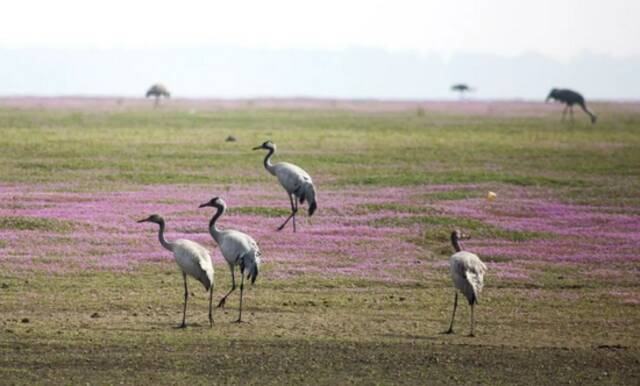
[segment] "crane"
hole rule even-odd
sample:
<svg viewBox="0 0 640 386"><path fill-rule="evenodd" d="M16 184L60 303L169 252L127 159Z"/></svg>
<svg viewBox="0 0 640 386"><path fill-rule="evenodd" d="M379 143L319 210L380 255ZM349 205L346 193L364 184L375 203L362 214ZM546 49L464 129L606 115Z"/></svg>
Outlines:
<svg viewBox="0 0 640 386"><path fill-rule="evenodd" d="M239 265L241 278L240 289L240 294L239 317L235 322L239 323L242 322L242 307L245 273L247 271L247 279L251 280L251 284L254 284L259 272L259 266L261 262L261 253L257 244L253 238L242 232L230 229L222 230L217 227L216 222L224 213L227 207L225 201L218 197L214 197L209 201L200 205L199 208L208 207L213 207L218 209L209 222L209 231L213 239L219 246L223 256L229 265L232 279L232 287L228 293L220 300L218 307L224 307L227 297L236 289L235 276L235 267Z"/></svg>
<svg viewBox="0 0 640 386"><path fill-rule="evenodd" d="M186 328L186 310L188 298L187 275L191 276L202 283L205 289L209 291L209 323L211 328L213 326L212 305L212 299L214 284L214 270L210 254L204 247L197 243L186 239L179 239L172 242L167 241L164 236L165 226L165 222L163 218L157 214L153 214L147 218L138 221L138 223L149 222L155 223L159 225L159 241L162 246L173 253L176 262L182 271L184 283L184 296L183 319L181 324L178 328Z"/></svg>
<svg viewBox="0 0 640 386"><path fill-rule="evenodd" d="M450 258L450 272L456 290L455 292L453 312L450 326L446 333L449 334L453 333L453 325L457 306L458 290L467 298L471 309L470 318L470 332L469 336L474 337L474 305L478 303L478 298L483 286L483 279L486 269L485 264L481 261L477 255L463 250L459 241L462 237L462 233L458 230L454 230L451 235L451 241L454 248L455 252Z"/></svg>
<svg viewBox="0 0 640 386"><path fill-rule="evenodd" d="M579 93L569 89L559 89L553 88L548 95L545 101L545 103L552 99L563 103L566 105L563 111L562 120L564 120L568 109L570 113L571 120L573 120L573 105L575 104L579 105L586 114L589 115L592 124L596 123L597 118L596 114L587 107L585 101L584 97Z"/></svg>
<svg viewBox="0 0 640 386"><path fill-rule="evenodd" d="M289 221L293 218L293 231L296 232L296 224L295 217L298 210L298 201L303 204L306 200L309 203L308 214L311 217L317 209L316 196L316 192L311 177L306 171L295 165L287 162L271 163L271 158L276 150L276 145L270 141L266 141L261 145L253 148L253 150L266 149L268 152L264 159L264 166L267 171L278 178L278 180L287 193L290 199L291 209L291 214L277 230L282 230Z"/></svg>

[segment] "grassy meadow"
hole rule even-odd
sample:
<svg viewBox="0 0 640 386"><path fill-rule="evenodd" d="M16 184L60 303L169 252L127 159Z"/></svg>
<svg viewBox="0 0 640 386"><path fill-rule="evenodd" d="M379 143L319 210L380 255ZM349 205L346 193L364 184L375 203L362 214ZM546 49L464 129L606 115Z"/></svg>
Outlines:
<svg viewBox="0 0 640 386"><path fill-rule="evenodd" d="M466 102L424 105L344 102L321 102L305 106L246 103L230 106L173 100L156 110L143 105L102 100L90 105L58 105L55 99L23 106L0 101L0 383L6 384L240 384L569 384L633 384L640 375L640 104L593 104L600 121L594 126L577 110L575 122L560 122L561 106L519 102ZM258 241L264 255L261 272L255 285L245 292L246 324L230 324L237 314L238 294L231 295L225 309L215 309L213 330L207 326L207 293L191 279L186 330L175 329L181 320L183 296L182 279L171 255L159 245L155 226L134 222L156 212L167 220L167 239L189 238L213 251L216 300L230 288L230 271L206 230L211 211L197 206L215 196L224 197L230 208L218 225L248 232ZM453 335L441 334L448 326L454 296L448 269L449 233L457 227L471 236L462 244L488 264L484 291L476 308L476 338L468 338L469 308L460 301ZM279 146L273 161L293 162L311 173L318 191L318 211L311 219L301 212L297 233L275 230L288 213L288 197L262 165L264 152L250 150L269 138ZM487 191L497 192L496 201L486 201Z"/></svg>

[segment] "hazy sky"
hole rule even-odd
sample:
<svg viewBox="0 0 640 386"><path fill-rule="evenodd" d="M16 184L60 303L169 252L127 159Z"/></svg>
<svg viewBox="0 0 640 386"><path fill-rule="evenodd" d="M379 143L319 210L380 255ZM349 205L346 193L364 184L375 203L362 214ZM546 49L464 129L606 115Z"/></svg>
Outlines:
<svg viewBox="0 0 640 386"><path fill-rule="evenodd" d="M452 0L448 1L408 0L364 1L334 0L227 0L223 1L101 0L16 0L3 3L0 14L0 95L119 95L140 96L152 82L165 82L176 96L248 97L271 96L310 96L352 98L455 98L448 88L452 83L466 82L477 88L476 98L528 98L537 100L552 87L573 87L596 99L640 99L640 0Z"/></svg>
<svg viewBox="0 0 640 386"><path fill-rule="evenodd" d="M437 54L472 53L506 55L535 52L563 61L584 52L608 54L618 56L640 55L640 0L462 0L448 1L408 0L380 1L316 0L312 1L292 0L239 0L209 1L113 0L106 1L76 0L21 0L4 3L0 15L0 48L42 47L47 48L164 48L195 47L203 45L229 45L252 48L289 49L340 49L352 46L363 46Z"/></svg>

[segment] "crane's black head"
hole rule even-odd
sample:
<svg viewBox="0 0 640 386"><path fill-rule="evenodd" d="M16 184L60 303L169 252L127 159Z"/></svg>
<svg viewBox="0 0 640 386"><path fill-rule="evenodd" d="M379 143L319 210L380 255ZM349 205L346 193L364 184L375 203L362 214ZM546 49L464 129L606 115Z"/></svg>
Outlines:
<svg viewBox="0 0 640 386"><path fill-rule="evenodd" d="M272 141L268 140L269 141L266 141L262 144L259 146L253 148L252 150L266 149L269 150L275 149L275 145Z"/></svg>
<svg viewBox="0 0 640 386"><path fill-rule="evenodd" d="M215 197L213 198L207 202L200 205L199 204L199 208L208 207L216 207L225 206L225 205L224 201L220 198L219 197Z"/></svg>
<svg viewBox="0 0 640 386"><path fill-rule="evenodd" d="M153 214L148 217L148 218L137 221L138 223L147 222L151 222L159 224L165 221L163 219L160 215L156 214Z"/></svg>
<svg viewBox="0 0 640 386"><path fill-rule="evenodd" d="M451 233L451 237L452 243L454 240L459 241L457 240L469 239L471 238L469 234L464 233L458 229L456 229Z"/></svg>
<svg viewBox="0 0 640 386"><path fill-rule="evenodd" d="M552 88L547 97L545 101L546 102L550 101L548 100L554 98L555 98L558 91L558 89L556 88Z"/></svg>
<svg viewBox="0 0 640 386"><path fill-rule="evenodd" d="M459 229L455 229L451 234L451 242L455 251L458 252L462 250L462 245L460 244L460 240L465 236Z"/></svg>

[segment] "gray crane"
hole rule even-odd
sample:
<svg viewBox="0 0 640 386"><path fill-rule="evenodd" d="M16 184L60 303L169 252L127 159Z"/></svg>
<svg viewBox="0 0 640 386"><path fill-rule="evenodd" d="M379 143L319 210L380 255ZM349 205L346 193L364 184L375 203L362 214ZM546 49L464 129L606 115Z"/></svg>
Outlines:
<svg viewBox="0 0 640 386"><path fill-rule="evenodd" d="M213 324L212 307L212 297L214 285L214 270L210 254L204 247L197 243L189 240L179 239L172 242L167 241L164 236L165 226L165 222L163 218L157 214L153 214L147 218L139 221L139 223L148 222L159 224L159 232L158 237L162 246L173 253L176 262L182 271L184 283L184 296L183 319L181 324L178 328L186 328L186 311L188 296L187 275L191 276L202 283L205 289L209 291L209 318L210 328Z"/></svg>
<svg viewBox="0 0 640 386"><path fill-rule="evenodd" d="M551 99L564 103L566 105L563 111L562 120L564 120L568 109L572 121L574 117L573 112L573 105L578 104L586 114L589 115L592 124L596 123L597 118L596 114L587 107L585 101L584 97L579 93L575 91L568 89L559 89L553 88L548 95L544 103L546 103Z"/></svg>
<svg viewBox="0 0 640 386"><path fill-rule="evenodd" d="M451 241L454 248L455 252L450 258L450 272L453 283L456 289L455 294L453 311L450 326L446 333L449 334L453 333L453 326L457 304L459 290L467 299L471 308L470 317L470 332L469 336L474 337L474 305L477 304L478 297L483 287L483 278L486 271L486 266L477 255L463 250L460 241L462 235L459 230L454 230L451 235Z"/></svg>
<svg viewBox="0 0 640 386"><path fill-rule="evenodd" d="M239 316L236 322L238 323L242 322L242 305L245 273L247 273L247 279L251 280L252 285L255 281L259 272L259 266L261 262L261 253L257 244L253 238L246 234L235 230L227 229L222 230L217 227L216 222L224 213L227 207L225 201L218 197L214 197L209 201L200 205L199 208L208 207L213 207L217 209L209 224L209 231L212 237L219 247L230 268L232 279L232 288L219 302L218 307L224 307L227 297L236 289L235 276L235 266L239 266L241 278L240 289L240 297Z"/></svg>
<svg viewBox="0 0 640 386"><path fill-rule="evenodd" d="M271 159L276 150L276 145L270 141L265 141L262 145L253 148L253 150L266 149L268 152L264 159L264 166L267 171L278 178L278 180L289 196L291 207L291 214L277 230L282 230L291 218L293 221L293 231L296 232L296 226L295 217L298 210L298 201L303 204L307 200L309 204L308 214L311 218L317 208L315 187L309 174L301 168L291 163L283 162L272 164Z"/></svg>

